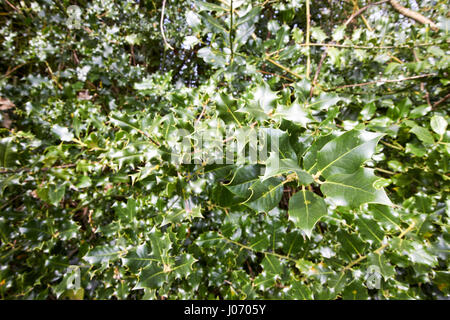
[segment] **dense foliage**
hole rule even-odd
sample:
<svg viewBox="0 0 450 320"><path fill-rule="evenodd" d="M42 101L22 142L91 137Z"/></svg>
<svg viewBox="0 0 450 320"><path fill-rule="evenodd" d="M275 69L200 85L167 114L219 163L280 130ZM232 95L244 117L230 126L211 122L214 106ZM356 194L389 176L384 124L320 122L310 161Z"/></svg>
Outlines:
<svg viewBox="0 0 450 320"><path fill-rule="evenodd" d="M7 299L441 299L449 297L449 171L450 133L448 127L449 70L448 1L379 1L370 6L368 1L253 0L187 1L182 0L4 1L0 5L0 298ZM265 136L265 145L271 152L254 162L212 163L217 144L226 140L239 153L251 153L253 134ZM176 161L183 133L190 134L192 161ZM419 14L419 20L411 18L408 13Z"/></svg>

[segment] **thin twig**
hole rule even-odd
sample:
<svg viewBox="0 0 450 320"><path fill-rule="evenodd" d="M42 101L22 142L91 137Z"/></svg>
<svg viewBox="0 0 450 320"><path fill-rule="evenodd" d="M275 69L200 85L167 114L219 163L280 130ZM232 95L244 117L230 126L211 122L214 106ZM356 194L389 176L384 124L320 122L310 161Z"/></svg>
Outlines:
<svg viewBox="0 0 450 320"><path fill-rule="evenodd" d="M330 89L325 90L328 91L333 91L339 89L349 88L358 87L376 84L381 83L392 83L405 81L423 78L428 77L435 76L435 74L421 74L423 75L418 75L399 79L383 80L379 80L362 83L352 84L340 86Z"/></svg>
<svg viewBox="0 0 450 320"><path fill-rule="evenodd" d="M160 22L160 29L162 34L163 40L166 46L172 50L174 50L174 48L168 43L166 38L165 36L163 24L166 0L163 0L162 7L161 17Z"/></svg>
<svg viewBox="0 0 450 320"><path fill-rule="evenodd" d="M429 46L435 46L440 44L438 43L426 43L410 45L400 45L394 46L396 45L388 46L369 46L353 45L339 44L332 42L328 43L308 43L310 44L304 43L298 44L296 45L303 46L307 46L330 47L336 47L341 48L360 49L373 50L386 49L394 49L411 48ZM269 56L279 52L276 51L269 54L268 53ZM286 48L282 48L284 49L278 50L280 52Z"/></svg>
<svg viewBox="0 0 450 320"><path fill-rule="evenodd" d="M264 59L268 61L271 63L280 68L288 73L292 74L294 76L299 79L303 79L303 76L300 75L294 72L288 68L271 59L267 57Z"/></svg>
<svg viewBox="0 0 450 320"><path fill-rule="evenodd" d="M419 13L402 6L396 1L394 0L389 0L390 3L393 8L401 14L418 22L425 25L430 25L431 28L435 31L439 30L438 29L437 25L432 21Z"/></svg>
<svg viewBox="0 0 450 320"><path fill-rule="evenodd" d="M310 4L309 0L306 0L306 20L307 24L306 29L306 45L308 46L307 59L306 74L306 78L308 78L308 80L310 75L311 61L311 48L309 47L310 41Z"/></svg>
<svg viewBox="0 0 450 320"><path fill-rule="evenodd" d="M433 108L435 108L450 98L450 93L448 94L444 97L438 101L433 104Z"/></svg>
<svg viewBox="0 0 450 320"><path fill-rule="evenodd" d="M206 110L207 105L209 101L209 97L206 102L203 105L203 107L201 113L197 119L196 120L194 124L195 127L199 122L203 116Z"/></svg>

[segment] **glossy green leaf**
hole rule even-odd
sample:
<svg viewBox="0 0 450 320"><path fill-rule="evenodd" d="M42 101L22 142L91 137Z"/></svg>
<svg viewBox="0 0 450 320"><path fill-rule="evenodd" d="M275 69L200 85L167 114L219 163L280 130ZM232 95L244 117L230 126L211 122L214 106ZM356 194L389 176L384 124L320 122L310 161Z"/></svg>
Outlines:
<svg viewBox="0 0 450 320"><path fill-rule="evenodd" d="M336 205L345 206L356 208L365 203L376 203L388 205L392 205L384 190L376 189L373 185L379 178L374 173L373 169L361 168L360 169L351 174L338 174L328 177L326 181L321 186L321 190L327 198L330 198Z"/></svg>
<svg viewBox="0 0 450 320"><path fill-rule="evenodd" d="M383 134L364 131L353 130L343 134L324 145L317 154L317 168L325 178L329 177L336 174L349 174L355 172L363 163L371 158L375 151L375 147Z"/></svg>
<svg viewBox="0 0 450 320"><path fill-rule="evenodd" d="M311 237L312 231L315 225L320 219L323 216L327 214L327 208L324 200L313 192L307 191L303 188L303 190L299 191L290 199L289 204L289 219L294 223L296 227L305 232L308 237Z"/></svg>

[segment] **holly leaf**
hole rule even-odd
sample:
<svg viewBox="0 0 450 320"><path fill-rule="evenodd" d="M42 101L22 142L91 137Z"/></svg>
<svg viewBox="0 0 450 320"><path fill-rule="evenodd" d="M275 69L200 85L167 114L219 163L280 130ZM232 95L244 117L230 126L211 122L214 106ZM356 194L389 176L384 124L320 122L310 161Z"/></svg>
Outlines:
<svg viewBox="0 0 450 320"><path fill-rule="evenodd" d="M271 153L270 156L266 162L266 168L264 176L262 180L265 181L265 180L278 175L287 173L292 172L296 173L298 178L299 182L303 184L309 184L313 182L313 178L310 174L303 170L298 166L297 162L291 159L279 159L277 153Z"/></svg>
<svg viewBox="0 0 450 320"><path fill-rule="evenodd" d="M381 178L375 176L373 169L361 168L351 174L338 174L328 177L326 181L321 186L321 190L326 197L331 199L336 205L343 206L348 206L353 208L357 208L364 203L376 203L388 205L392 205L384 190L375 188L374 183Z"/></svg>
<svg viewBox="0 0 450 320"><path fill-rule="evenodd" d="M317 168L323 177L327 178L338 173L347 174L355 172L363 163L371 158L375 151L376 146L383 134L379 133L374 133L366 131L351 130L332 140L323 146L317 154Z"/></svg>
<svg viewBox="0 0 450 320"><path fill-rule="evenodd" d="M89 263L91 264L108 263L108 262L117 260L122 251L118 248L119 247L108 245L104 245L106 246L99 246L89 251L83 258L85 260Z"/></svg>
<svg viewBox="0 0 450 320"><path fill-rule="evenodd" d="M311 237L312 231L315 225L319 220L323 216L327 214L327 208L323 198L312 192L308 191L303 188L303 189L292 196L289 202L289 219L294 223L296 227L305 232L308 237Z"/></svg>

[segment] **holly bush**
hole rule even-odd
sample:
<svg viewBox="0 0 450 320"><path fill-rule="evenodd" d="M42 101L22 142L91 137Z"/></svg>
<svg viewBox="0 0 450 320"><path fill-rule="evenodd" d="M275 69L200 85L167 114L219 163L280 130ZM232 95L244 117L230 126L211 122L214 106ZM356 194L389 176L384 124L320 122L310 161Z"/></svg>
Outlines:
<svg viewBox="0 0 450 320"><path fill-rule="evenodd" d="M449 71L448 2L443 0L405 1L216 0L63 1L4 1L0 5L0 297L4 299L446 299L449 293L449 170L450 134L448 128Z"/></svg>

